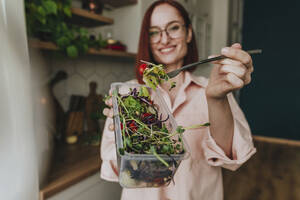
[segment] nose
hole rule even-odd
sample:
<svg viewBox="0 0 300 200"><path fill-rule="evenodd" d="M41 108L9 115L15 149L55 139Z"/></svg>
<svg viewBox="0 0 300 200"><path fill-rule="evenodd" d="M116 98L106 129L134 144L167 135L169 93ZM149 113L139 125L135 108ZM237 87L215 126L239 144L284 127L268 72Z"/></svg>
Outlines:
<svg viewBox="0 0 300 200"><path fill-rule="evenodd" d="M166 31L162 31L161 40L160 42L163 44L167 44L168 43L170 39Z"/></svg>

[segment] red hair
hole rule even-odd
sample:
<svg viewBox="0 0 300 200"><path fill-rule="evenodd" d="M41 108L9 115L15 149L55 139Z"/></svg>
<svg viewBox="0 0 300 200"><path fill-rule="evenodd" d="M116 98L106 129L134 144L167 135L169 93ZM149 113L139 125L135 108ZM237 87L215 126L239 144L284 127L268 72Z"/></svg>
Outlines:
<svg viewBox="0 0 300 200"><path fill-rule="evenodd" d="M167 4L177 9L184 21L186 27L192 27L191 22L189 18L188 13L184 7L179 3L175 1L171 0L159 0L155 2L147 9L143 19L142 24L140 35L138 49L138 53L137 53L135 70L136 76L139 83L143 83L142 78L142 77L139 73L139 65L141 64L140 60L143 60L155 63L155 62L152 55L149 40L149 32L151 15L152 15L154 8L162 4ZM184 59L184 65L194 62L198 61L198 53L195 36L193 29L192 30L192 38L190 42L188 43L188 47L187 54ZM194 67L193 69L189 70L190 71L194 71Z"/></svg>

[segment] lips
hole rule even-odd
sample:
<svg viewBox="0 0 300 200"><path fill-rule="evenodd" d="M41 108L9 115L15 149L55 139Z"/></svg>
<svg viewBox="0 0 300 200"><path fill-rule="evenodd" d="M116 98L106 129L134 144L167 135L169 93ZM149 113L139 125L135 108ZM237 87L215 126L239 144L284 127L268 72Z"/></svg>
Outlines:
<svg viewBox="0 0 300 200"><path fill-rule="evenodd" d="M165 54L172 52L174 49L175 51L176 45L173 45L171 46L164 47L159 49L160 53Z"/></svg>

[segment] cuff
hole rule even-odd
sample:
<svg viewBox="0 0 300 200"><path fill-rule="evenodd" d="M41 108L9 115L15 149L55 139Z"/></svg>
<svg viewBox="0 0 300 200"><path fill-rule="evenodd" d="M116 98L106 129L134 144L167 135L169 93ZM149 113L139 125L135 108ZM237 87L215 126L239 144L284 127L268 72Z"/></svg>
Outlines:
<svg viewBox="0 0 300 200"><path fill-rule="evenodd" d="M101 178L108 181L114 182L118 182L117 166L116 162L112 161L104 160L103 159L101 167L100 178Z"/></svg>
<svg viewBox="0 0 300 200"><path fill-rule="evenodd" d="M238 120L234 119L234 130L232 150L233 159L230 159L225 153L221 147L217 145L215 141L212 137L210 133L209 129L208 129L206 137L202 145L203 146L205 158L209 165L214 166L219 166L234 171L236 170L253 155L256 151L253 145L251 134L247 127L244 127Z"/></svg>

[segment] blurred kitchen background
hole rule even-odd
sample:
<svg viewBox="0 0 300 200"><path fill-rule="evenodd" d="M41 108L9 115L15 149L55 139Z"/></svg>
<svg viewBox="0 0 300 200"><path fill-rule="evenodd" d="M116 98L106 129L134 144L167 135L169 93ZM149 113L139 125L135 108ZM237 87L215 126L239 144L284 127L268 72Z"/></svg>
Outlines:
<svg viewBox="0 0 300 200"><path fill-rule="evenodd" d="M102 100L107 93L112 82L121 82L135 78L134 68L141 22L146 9L155 0L1 0L0 5L0 39L1 43L0 58L0 112L1 135L0 144L0 199L7 200L45 200L77 200L120 199L121 189L118 183L111 183L100 179L99 174L101 163L99 154L100 150L101 135L105 119L102 113L104 106ZM287 61L286 59L296 55L298 44L296 38L299 28L290 29L299 15L297 11L299 3L291 4L277 0L263 3L257 0L179 0L189 12L197 38L200 59L206 58L210 55L220 53L220 49L235 42L241 42L245 49L263 48L263 55L253 57L255 69L252 85L235 94L243 109L253 131L255 144L258 151L254 157L236 172L224 171L224 180L225 200L235 200L246 199L265 200L300 199L300 157L299 116L299 97L298 92L299 60ZM207 64L197 68L195 75L209 76L211 65Z"/></svg>

